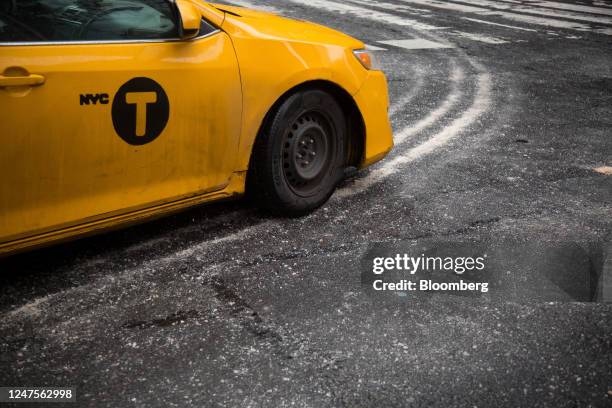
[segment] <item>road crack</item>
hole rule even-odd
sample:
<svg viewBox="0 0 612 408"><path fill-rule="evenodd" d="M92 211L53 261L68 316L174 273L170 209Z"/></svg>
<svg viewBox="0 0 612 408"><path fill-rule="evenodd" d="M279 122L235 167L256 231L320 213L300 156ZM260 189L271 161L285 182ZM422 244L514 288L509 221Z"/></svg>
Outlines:
<svg viewBox="0 0 612 408"><path fill-rule="evenodd" d="M276 343L280 343L284 340L279 332L271 325L265 322L263 318L233 289L218 275L214 275L209 280L205 281L205 285L209 286L215 291L215 296L227 309L230 315L238 320L245 330L254 336L259 339L269 339Z"/></svg>

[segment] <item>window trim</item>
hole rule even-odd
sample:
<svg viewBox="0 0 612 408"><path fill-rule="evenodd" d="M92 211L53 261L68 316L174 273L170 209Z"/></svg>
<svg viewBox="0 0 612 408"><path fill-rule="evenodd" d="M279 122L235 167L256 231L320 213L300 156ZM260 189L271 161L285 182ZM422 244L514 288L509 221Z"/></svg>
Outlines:
<svg viewBox="0 0 612 408"><path fill-rule="evenodd" d="M39 46L62 45L91 45L114 44L135 44L178 42L190 42L199 40L216 34L223 31L216 27L213 31L188 39L177 38L157 39L145 39L123 40L106 40L72 41L35 41L13 42L0 42L0 47L23 46ZM214 27L210 22L209 24Z"/></svg>
<svg viewBox="0 0 612 408"><path fill-rule="evenodd" d="M10 42L4 42L0 41L0 47L23 46L45 46L58 45L62 46L69 45L98 45L109 44L113 45L118 44L149 44L156 43L179 42L188 42L200 40L216 34L222 31L219 27L202 16L201 21L205 22L213 28L213 30L205 34L200 34L194 38L184 39L179 37L173 38L147 39L119 40L100 40L68 41L32 41ZM179 26L179 31L181 22L180 17L180 13L174 0L167 0L175 14L175 21Z"/></svg>

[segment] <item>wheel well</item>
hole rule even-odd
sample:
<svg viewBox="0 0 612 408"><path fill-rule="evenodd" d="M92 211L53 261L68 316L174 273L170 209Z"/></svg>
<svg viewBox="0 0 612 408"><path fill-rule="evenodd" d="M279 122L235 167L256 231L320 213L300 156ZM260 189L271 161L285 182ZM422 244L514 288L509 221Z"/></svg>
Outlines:
<svg viewBox="0 0 612 408"><path fill-rule="evenodd" d="M351 95L341 87L333 82L322 80L315 80L303 83L292 88L283 94L272 106L268 111L258 131L257 138L262 137L263 129L276 110L287 98L296 93L308 89L318 89L326 92L334 97L342 109L347 121L347 145L345 146L346 156L346 167L357 167L362 160L364 152L365 140L365 127L363 119L358 107Z"/></svg>

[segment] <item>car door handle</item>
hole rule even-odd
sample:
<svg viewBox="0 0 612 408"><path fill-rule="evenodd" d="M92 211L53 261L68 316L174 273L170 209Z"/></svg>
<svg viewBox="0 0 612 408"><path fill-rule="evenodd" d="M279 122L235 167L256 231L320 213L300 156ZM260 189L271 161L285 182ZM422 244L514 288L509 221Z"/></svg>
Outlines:
<svg viewBox="0 0 612 408"><path fill-rule="evenodd" d="M36 74L32 74L25 76L8 76L0 75L0 87L25 86L36 86L44 84L45 80L44 76Z"/></svg>

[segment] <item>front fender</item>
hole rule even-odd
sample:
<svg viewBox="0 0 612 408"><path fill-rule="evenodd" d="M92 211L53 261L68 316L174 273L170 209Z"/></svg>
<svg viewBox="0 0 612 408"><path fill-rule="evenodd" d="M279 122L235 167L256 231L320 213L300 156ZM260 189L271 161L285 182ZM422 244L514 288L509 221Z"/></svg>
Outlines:
<svg viewBox="0 0 612 408"><path fill-rule="evenodd" d="M281 29L262 24L261 20L244 18L231 18L227 16L222 28L230 35L239 62L243 96L243 109L241 137L236 171L244 171L248 169L250 156L255 139L264 120L269 111L279 99L290 90L306 82L321 80L335 83L352 95L356 95L368 76L368 71L364 69L353 55L352 49L363 47L362 42L346 37L339 46L330 42L335 34L317 30L308 40L280 37Z"/></svg>

